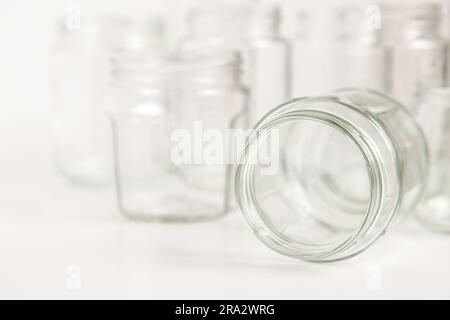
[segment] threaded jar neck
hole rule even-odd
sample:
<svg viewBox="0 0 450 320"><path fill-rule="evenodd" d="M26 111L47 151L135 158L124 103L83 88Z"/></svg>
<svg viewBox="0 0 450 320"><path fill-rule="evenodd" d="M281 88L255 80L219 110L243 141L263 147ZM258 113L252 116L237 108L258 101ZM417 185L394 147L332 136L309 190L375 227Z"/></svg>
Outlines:
<svg viewBox="0 0 450 320"><path fill-rule="evenodd" d="M250 13L249 37L276 37L280 34L281 18L281 11L279 7L271 5L262 5L261 7L255 6Z"/></svg>
<svg viewBox="0 0 450 320"><path fill-rule="evenodd" d="M239 84L241 71L241 59L239 53L230 52L226 53L216 54L193 55L185 54L182 56L166 56L146 54L120 54L112 58L112 67L113 81L115 85L151 85L162 84L171 81L177 81L181 83L185 83L182 87L191 86L221 86L226 87Z"/></svg>
<svg viewBox="0 0 450 320"><path fill-rule="evenodd" d="M381 45L383 40L384 32L382 8L376 5L373 5L368 7L360 6L352 6L336 8L332 11L331 23L329 26L331 30L330 34L334 35L332 40L339 42L356 43L363 45L370 46Z"/></svg>
<svg viewBox="0 0 450 320"><path fill-rule="evenodd" d="M420 39L427 40L432 39L441 38L441 34L440 30L441 24L441 15L440 6L434 2L430 4L423 4L412 9L410 13L406 16L406 30L405 35L407 40L411 41Z"/></svg>

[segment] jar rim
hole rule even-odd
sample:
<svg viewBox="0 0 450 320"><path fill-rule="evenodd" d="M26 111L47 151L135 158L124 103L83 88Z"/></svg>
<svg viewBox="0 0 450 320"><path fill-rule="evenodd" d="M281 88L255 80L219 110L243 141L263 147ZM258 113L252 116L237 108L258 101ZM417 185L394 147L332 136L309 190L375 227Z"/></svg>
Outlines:
<svg viewBox="0 0 450 320"><path fill-rule="evenodd" d="M248 141L241 161L236 170L236 197L247 223L261 241L276 251L288 256L297 257L307 261L322 262L329 262L351 257L365 250L383 234L385 230L391 223L400 205L400 195L402 191L402 186L400 182L402 178L402 170L399 170L400 158L399 151L381 122L376 116L356 103L341 96L340 93L355 89L337 90L336 95L313 98L309 97L295 99L287 102L276 108L262 119L256 126L256 132ZM291 121L310 120L324 122L342 133L346 134L358 148L364 158L370 182L370 198L366 212L360 226L353 231L350 236L343 240L321 247L309 244L305 245L297 241L290 241L273 232L270 226L264 223L257 209L256 200L252 194L254 166L246 160L256 139L267 133L269 129L280 124L279 119L286 115L287 109L301 106L305 109L291 114ZM361 114L383 136L382 143L384 148L390 149L391 158L383 158L377 150L378 146L374 145L361 129L356 127L344 118L318 111L313 105L320 102L336 103L346 109ZM363 246L357 249L347 250L358 242L359 236L371 229L374 223L379 223L378 216L381 210L389 215L380 229L372 234ZM388 184L396 193L395 201L391 202L384 200L384 190ZM396 172L395 177L383 174L382 166L388 167ZM368 90L357 89L359 93L374 94L379 94ZM378 96L390 100L387 96L382 95Z"/></svg>
<svg viewBox="0 0 450 320"><path fill-rule="evenodd" d="M120 53L115 55L110 59L113 67L113 73L118 74L126 74L143 82L148 79L170 77L177 76L184 73L207 72L211 72L215 70L235 70L240 73L241 61L241 57L240 52L230 51L224 52L207 52L201 53L195 52L169 56L165 55L157 55L149 53Z"/></svg>

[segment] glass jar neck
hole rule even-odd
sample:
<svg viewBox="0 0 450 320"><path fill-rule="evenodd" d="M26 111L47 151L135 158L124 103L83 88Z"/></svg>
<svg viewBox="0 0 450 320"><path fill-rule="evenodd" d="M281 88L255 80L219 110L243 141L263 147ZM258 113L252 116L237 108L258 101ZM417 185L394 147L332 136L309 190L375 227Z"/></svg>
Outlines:
<svg viewBox="0 0 450 320"><path fill-rule="evenodd" d="M264 37L273 38L278 37L280 33L281 19L281 12L279 8L275 6L263 6L261 7L255 7L250 14L249 37L252 38Z"/></svg>
<svg viewBox="0 0 450 320"><path fill-rule="evenodd" d="M384 27L382 24L382 9L377 6L368 7L365 11L363 7L355 6L336 9L333 12L331 22L329 26L331 30L332 40L338 43L358 44L365 46L374 46L382 44L384 32Z"/></svg>
<svg viewBox="0 0 450 320"><path fill-rule="evenodd" d="M413 9L409 14L406 19L406 29L405 33L406 39L410 41L417 40L429 40L441 38L441 33L440 29L441 25L441 17L440 8L437 4L431 3L433 4L424 4Z"/></svg>
<svg viewBox="0 0 450 320"><path fill-rule="evenodd" d="M406 39L410 41L417 40L426 40L439 39L441 38L440 27L440 22L435 20L426 20L423 19L411 21L408 25L406 33Z"/></svg>
<svg viewBox="0 0 450 320"><path fill-rule="evenodd" d="M176 57L155 56L147 55L119 55L112 59L114 83L124 85L135 85L146 86L162 85L177 82L183 89L192 88L200 88L219 87L226 88L238 85L240 84L240 66L241 64L239 55L229 53L216 56Z"/></svg>

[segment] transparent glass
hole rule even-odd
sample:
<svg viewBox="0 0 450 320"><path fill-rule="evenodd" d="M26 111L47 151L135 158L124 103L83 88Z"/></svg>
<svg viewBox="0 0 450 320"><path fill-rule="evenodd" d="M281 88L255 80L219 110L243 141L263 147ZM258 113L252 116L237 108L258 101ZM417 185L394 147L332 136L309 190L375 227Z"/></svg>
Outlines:
<svg viewBox="0 0 450 320"><path fill-rule="evenodd" d="M179 50L183 52L191 52L204 51L208 49L212 51L226 50L243 51L244 43L242 38L246 36L248 9L247 5L225 4L227 3L211 4L207 3L193 8L188 12L186 21L187 25L186 35L179 40Z"/></svg>
<svg viewBox="0 0 450 320"><path fill-rule="evenodd" d="M370 246L395 223L399 223L406 214L413 211L422 196L427 178L428 158L426 143L422 132L412 116L397 102L380 93L361 89L344 89L329 96L294 99L274 109L258 123L248 141L241 163L237 168L235 188L239 206L247 222L258 238L271 248L283 254L308 261L323 262L339 260L354 256ZM257 158L261 151L267 149L267 144L272 145L271 167L280 170L267 170L267 163L261 164Z"/></svg>
<svg viewBox="0 0 450 320"><path fill-rule="evenodd" d="M447 77L447 41L441 33L441 7L435 3L424 3L409 10L405 18L405 31L401 43L395 47L394 60L393 93L396 98L403 103L413 112L417 106L418 99L429 89L442 87L446 85Z"/></svg>
<svg viewBox="0 0 450 320"><path fill-rule="evenodd" d="M376 5L369 6L358 6L343 6L320 11L302 10L298 15L297 22L297 33L294 43L294 57L293 64L294 76L292 93L296 96L314 95L333 90L339 87L361 87L368 88L385 93L391 93L392 61L392 51L385 41L386 29L382 23L382 8Z"/></svg>
<svg viewBox="0 0 450 320"><path fill-rule="evenodd" d="M228 210L230 163L226 160L227 133L236 115L246 112L247 94L239 80L240 71L238 58L234 55L223 54L219 56L183 57L152 60L149 56L133 57L120 57L115 62L115 80L109 99L109 107L114 136L117 195L119 206L123 214L129 218L154 222L186 222L218 218L224 215Z"/></svg>
<svg viewBox="0 0 450 320"><path fill-rule="evenodd" d="M425 198L417 210L417 215L420 221L430 228L439 231L450 232L450 88L437 88L429 91L421 100L418 106L417 117L418 121L421 125L428 142L430 153L430 175Z"/></svg>
<svg viewBox="0 0 450 320"><path fill-rule="evenodd" d="M197 7L188 14L188 28L186 36L179 42L179 48L181 52L236 50L242 53L243 59L243 81L250 90L250 102L249 121L254 123L275 105L289 98L290 82L290 47L288 41L281 36L280 29L281 17L279 7L258 3L252 5L216 4Z"/></svg>
<svg viewBox="0 0 450 320"><path fill-rule="evenodd" d="M291 47L288 41L282 37L280 32L281 16L280 9L275 6L262 7L255 6L250 14L249 38L247 50L248 68L248 83L251 94L250 111L249 119L251 124L254 124L263 116L282 101L286 101L290 96L291 82Z"/></svg>
<svg viewBox="0 0 450 320"><path fill-rule="evenodd" d="M61 173L71 181L85 185L105 185L113 182L113 174L111 136L108 120L105 114L104 105L110 79L110 67L109 58L115 52L121 52L139 50L163 50L163 37L162 22L157 18L144 18L136 20L127 17L117 16L89 17L81 16L75 20L61 21L58 24L56 43L52 53L51 83L53 132L52 137L55 162L56 166Z"/></svg>

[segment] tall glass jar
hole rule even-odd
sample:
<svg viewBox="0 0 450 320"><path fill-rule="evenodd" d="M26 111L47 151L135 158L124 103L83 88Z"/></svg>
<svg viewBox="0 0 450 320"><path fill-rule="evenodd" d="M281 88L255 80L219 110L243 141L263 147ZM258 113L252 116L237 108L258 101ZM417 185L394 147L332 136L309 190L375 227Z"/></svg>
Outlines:
<svg viewBox="0 0 450 320"><path fill-rule="evenodd" d="M436 88L426 93L422 98L418 106L417 115L418 121L421 125L427 139L430 151L431 167L429 180L425 198L417 210L417 215L420 221L430 228L439 231L450 232L450 88Z"/></svg>
<svg viewBox="0 0 450 320"><path fill-rule="evenodd" d="M106 185L113 181L112 151L109 126L104 108L106 94L110 79L110 69L109 58L113 52L144 50L163 51L163 35L162 22L158 17L142 18L134 18L118 16L109 16L95 17L81 16L77 23L66 21L59 21L56 37L56 42L52 54L51 80L52 98L52 135L55 164L58 170L71 181L77 183L85 185Z"/></svg>
<svg viewBox="0 0 450 320"><path fill-rule="evenodd" d="M392 53L390 49L386 44L384 40L385 28L382 22L382 7L375 5L367 7L346 7L335 9L332 16L330 28L332 37L331 41L332 49L334 68L332 74L333 78L332 80L333 88L345 86L350 87L357 87L368 88L387 94L391 92L391 65Z"/></svg>
<svg viewBox="0 0 450 320"><path fill-rule="evenodd" d="M254 132L250 137L236 174L236 196L243 215L256 236L269 247L285 255L309 261L326 262L349 258L368 248L395 223L416 207L424 191L427 177L428 161L427 147L422 132L412 116L399 103L377 92L359 89L345 89L328 96L295 99L278 107L265 116L256 126ZM261 151L266 149L269 142L272 147L271 164L261 164L257 158ZM274 145L273 138L279 145Z"/></svg>
<svg viewBox="0 0 450 320"><path fill-rule="evenodd" d="M327 92L339 87L365 87L385 93L391 93L391 69L392 51L385 41L386 28L382 22L383 8L377 5L365 6L354 6L342 6L318 11L302 10L297 17L297 34L294 43L294 56L293 65L294 75L293 90L294 96L314 95L323 92Z"/></svg>
<svg viewBox="0 0 450 320"><path fill-rule="evenodd" d="M441 7L435 3L424 3L406 11L405 24L405 30L401 44L395 47L394 64L393 91L394 96L407 106L413 113L415 110L419 97L429 89L442 87L446 85L447 77L447 42L441 32Z"/></svg>
<svg viewBox="0 0 450 320"><path fill-rule="evenodd" d="M178 47L179 51L184 52L195 52L208 50L215 51L226 50L243 51L244 44L242 38L246 35L247 26L246 17L248 17L248 7L244 5L238 5L232 4L221 3L217 4L208 4L195 7L189 10L186 17L186 35L180 39Z"/></svg>
<svg viewBox="0 0 450 320"><path fill-rule="evenodd" d="M321 33L323 32L321 15L318 13L323 13L323 10L314 11L309 8L298 11L294 23L295 32L292 44L292 81L291 94L296 97L320 94L322 92L329 90L328 80L331 60L327 59L328 51L323 49L323 37ZM317 72L318 69L322 72Z"/></svg>
<svg viewBox="0 0 450 320"><path fill-rule="evenodd" d="M249 116L250 122L255 122L273 106L289 97L290 83L290 48L288 43L280 34L281 13L278 7L257 2L253 5L217 4L202 6L192 9L188 16L187 34L180 42L179 48L182 52L234 50L238 50L243 55L243 80L250 90L250 110Z"/></svg>
<svg viewBox="0 0 450 320"><path fill-rule="evenodd" d="M230 166L233 162L228 159L229 133L235 117L240 117L246 112L247 102L247 94L240 82L240 61L237 55L223 53L219 55L192 56L179 58L153 59L149 56L132 57L122 56L114 59L114 84L109 99L109 109L114 135L116 178L118 204L123 214L132 219L156 222L186 222L217 218L223 216L228 210L229 184Z"/></svg>
<svg viewBox="0 0 450 320"><path fill-rule="evenodd" d="M254 124L264 115L280 102L290 98L291 82L291 49L287 40L283 38L280 31L281 21L281 12L279 7L275 6L255 6L250 12L248 38L248 47L246 48L248 57L248 81L251 94L250 111L250 123Z"/></svg>

